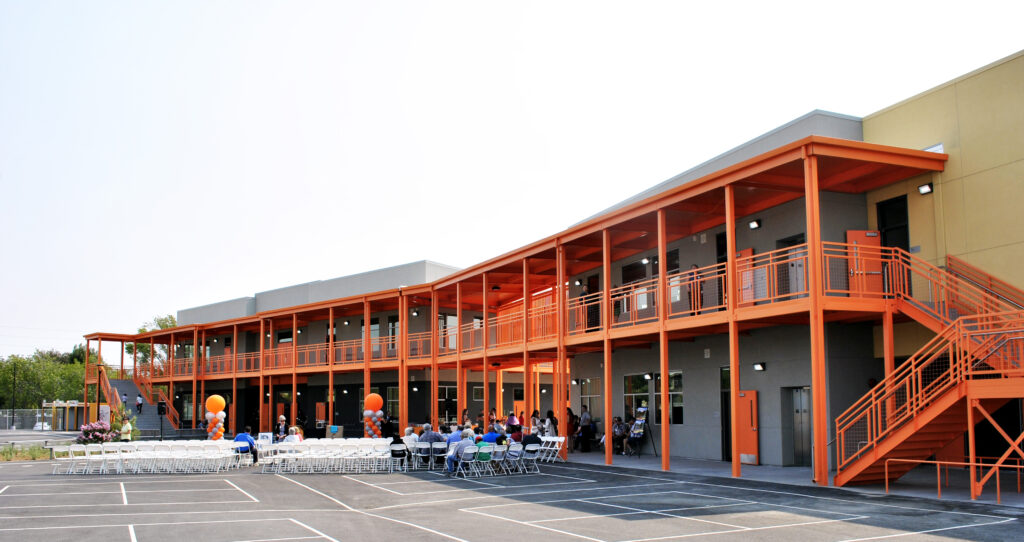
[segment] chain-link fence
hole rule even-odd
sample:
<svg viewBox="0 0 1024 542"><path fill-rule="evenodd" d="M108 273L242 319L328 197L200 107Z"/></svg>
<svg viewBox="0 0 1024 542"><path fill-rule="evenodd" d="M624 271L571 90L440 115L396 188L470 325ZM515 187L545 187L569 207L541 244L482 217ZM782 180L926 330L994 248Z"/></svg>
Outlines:
<svg viewBox="0 0 1024 542"><path fill-rule="evenodd" d="M5 429L34 430L44 431L61 430L63 426L63 420L54 420L53 409L7 409L5 410L0 410L0 430ZM60 414L63 414L64 409L60 409Z"/></svg>

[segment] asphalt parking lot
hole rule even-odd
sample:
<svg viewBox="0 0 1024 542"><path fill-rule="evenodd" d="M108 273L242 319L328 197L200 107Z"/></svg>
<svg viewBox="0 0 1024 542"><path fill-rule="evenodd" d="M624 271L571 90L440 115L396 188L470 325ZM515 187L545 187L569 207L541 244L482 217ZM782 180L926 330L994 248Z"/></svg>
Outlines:
<svg viewBox="0 0 1024 542"><path fill-rule="evenodd" d="M542 466L542 473L455 481L430 471L388 474L261 474L255 469L203 475L167 475L53 476L50 463L0 463L0 541L223 542L309 540L424 541L428 540L491 541L500 539L610 542L691 539L734 540L869 540L891 538L911 540L1020 540L1022 509L900 497L872 497L832 488L806 488L760 482L567 463Z"/></svg>

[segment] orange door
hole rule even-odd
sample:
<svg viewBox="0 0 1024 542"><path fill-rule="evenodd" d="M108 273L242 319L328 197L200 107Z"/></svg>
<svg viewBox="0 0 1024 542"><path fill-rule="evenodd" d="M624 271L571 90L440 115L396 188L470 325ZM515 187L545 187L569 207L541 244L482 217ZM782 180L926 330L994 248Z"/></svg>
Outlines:
<svg viewBox="0 0 1024 542"><path fill-rule="evenodd" d="M846 233L846 239L851 251L849 262L849 289L851 293L878 294L883 292L883 271L882 260L880 256L881 242L879 231L849 230Z"/></svg>
<svg viewBox="0 0 1024 542"><path fill-rule="evenodd" d="M759 449L757 399L757 391L751 390L740 390L735 421L738 428L737 450L740 455L740 463L755 465L759 464Z"/></svg>
<svg viewBox="0 0 1024 542"><path fill-rule="evenodd" d="M737 252L737 269L738 273L740 290L738 300L740 307L753 305L755 300L755 286L753 266L752 262L753 250L751 247Z"/></svg>

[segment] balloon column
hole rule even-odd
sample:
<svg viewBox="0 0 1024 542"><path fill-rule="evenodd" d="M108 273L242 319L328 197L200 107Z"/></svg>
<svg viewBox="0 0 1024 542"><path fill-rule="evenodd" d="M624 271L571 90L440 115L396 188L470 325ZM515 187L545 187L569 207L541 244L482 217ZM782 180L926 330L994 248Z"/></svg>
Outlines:
<svg viewBox="0 0 1024 542"><path fill-rule="evenodd" d="M224 433L224 421L226 417L224 410L226 403L225 399L219 395L211 395L206 399L205 406L207 411L205 416L208 424L207 431L211 440L218 440L222 438Z"/></svg>
<svg viewBox="0 0 1024 542"><path fill-rule="evenodd" d="M379 394L371 393L365 397L364 405L365 409L363 413L364 421L364 431L366 436L380 438L381 436L381 425L383 418L383 413L381 409L383 405L383 399Z"/></svg>

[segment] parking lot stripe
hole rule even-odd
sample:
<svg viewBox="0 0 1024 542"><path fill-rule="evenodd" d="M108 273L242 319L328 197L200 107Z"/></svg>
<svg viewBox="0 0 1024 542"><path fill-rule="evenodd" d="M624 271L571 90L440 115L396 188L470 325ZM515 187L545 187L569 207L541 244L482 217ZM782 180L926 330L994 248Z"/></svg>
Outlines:
<svg viewBox="0 0 1024 542"><path fill-rule="evenodd" d="M355 510L355 512L372 517L409 526L435 534L457 542L467 542L469 541L444 533L435 530L427 527L404 521L363 511Z"/></svg>
<svg viewBox="0 0 1024 542"><path fill-rule="evenodd" d="M254 502L260 502L259 500L247 492L243 490L235 484L229 480L224 479L225 482L233 487L248 497Z"/></svg>
<svg viewBox="0 0 1024 542"><path fill-rule="evenodd" d="M337 499L304 484L292 479L279 474L274 475L278 477L300 486L329 500L350 511L355 511L353 508Z"/></svg>
<svg viewBox="0 0 1024 542"><path fill-rule="evenodd" d="M671 514L665 512L651 511L624 506L601 502L596 500L581 499L582 502L586 502L603 506L643 513L648 513L661 516L688 520L722 526L732 528L738 530L748 530L747 527L720 522Z"/></svg>
<svg viewBox="0 0 1024 542"><path fill-rule="evenodd" d="M553 518L536 520L532 520L526 523L533 524L547 522L552 522L574 520L594 518L612 517L633 515L656 512L674 512L690 510L698 510L742 506L749 504L744 502L735 503L716 505L711 505L688 507L663 509L648 511L612 513L613 514L593 514L561 518Z"/></svg>
<svg viewBox="0 0 1024 542"><path fill-rule="evenodd" d="M332 542L338 542L337 540L313 528L308 525L293 518L287 518L292 522Z"/></svg>
<svg viewBox="0 0 1024 542"><path fill-rule="evenodd" d="M345 475L343 477L352 481L371 487L391 493L397 495L405 495L402 493L385 488L366 482L353 478L349 476Z"/></svg>
<svg viewBox="0 0 1024 542"><path fill-rule="evenodd" d="M126 505L128 504L127 497L125 490L124 483L120 483L120 491L122 496L123 504Z"/></svg>
<svg viewBox="0 0 1024 542"><path fill-rule="evenodd" d="M131 542L137 542L137 539L136 534L134 530L134 526L132 525L128 525L128 528L130 536Z"/></svg>
<svg viewBox="0 0 1024 542"><path fill-rule="evenodd" d="M477 511L472 509L460 509L460 511L466 512L514 523L528 526L553 532L586 540L590 540L594 542L606 542L603 540L553 528L541 525L530 523Z"/></svg>
<svg viewBox="0 0 1024 542"><path fill-rule="evenodd" d="M6 486L5 486L1 489L0 490L0 494L1 494L5 491L11 486L8 485Z"/></svg>
<svg viewBox="0 0 1024 542"><path fill-rule="evenodd" d="M373 508L371 509L375 511L397 508L440 504L470 500L476 501L486 499L513 498L523 496L574 492L583 491L620 490L625 487L650 487L666 485L676 485L686 483L681 481L673 481L664 483L648 484L633 486L625 486L619 485L593 488L595 487L591 487L522 492L503 495L499 494L476 495L471 497L463 497L448 499L442 499L390 505Z"/></svg>
<svg viewBox="0 0 1024 542"><path fill-rule="evenodd" d="M872 537L852 539L848 539L842 542L857 542L871 540L875 540L900 537L920 534L924 534L951 530L986 526L993 525L1015 521L1015 518L1007 518L1000 521L996 521L982 524L960 525L935 529L911 532L903 532L887 535L883 535Z"/></svg>

